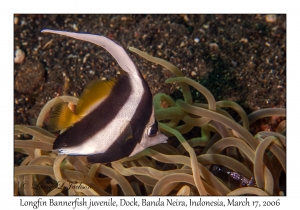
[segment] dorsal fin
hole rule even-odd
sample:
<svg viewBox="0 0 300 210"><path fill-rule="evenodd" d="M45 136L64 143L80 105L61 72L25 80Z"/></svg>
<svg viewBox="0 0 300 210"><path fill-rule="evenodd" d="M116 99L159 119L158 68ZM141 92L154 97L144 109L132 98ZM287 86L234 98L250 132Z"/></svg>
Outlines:
<svg viewBox="0 0 300 210"><path fill-rule="evenodd" d="M117 79L113 79L109 81L97 80L96 80L87 85L81 95L76 107L75 114L80 115L78 116L83 116L87 114L92 106L98 103L106 98L110 93L114 85L117 81Z"/></svg>
<svg viewBox="0 0 300 210"><path fill-rule="evenodd" d="M57 97L55 104L52 108L50 115L50 118L48 124L48 130L51 132L55 132L65 128L67 128L71 126L75 123L80 120L80 116L75 115L70 109L68 106L62 99L58 98Z"/></svg>
<svg viewBox="0 0 300 210"><path fill-rule="evenodd" d="M90 42L102 47L108 51L116 60L122 69L126 72L130 74L140 74L133 62L123 48L111 40L103 36L90 34L61 31L55 30L45 29L40 32L45 33L49 33L58 34L66 36L85 41Z"/></svg>

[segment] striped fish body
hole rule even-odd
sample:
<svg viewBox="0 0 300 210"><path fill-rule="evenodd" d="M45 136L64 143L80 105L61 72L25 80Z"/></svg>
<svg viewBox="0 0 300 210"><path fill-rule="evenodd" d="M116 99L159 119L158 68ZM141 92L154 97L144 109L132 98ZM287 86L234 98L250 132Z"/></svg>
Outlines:
<svg viewBox="0 0 300 210"><path fill-rule="evenodd" d="M66 131L59 135L54 142L53 149L62 154L75 155L86 155L89 162L94 163L98 162L103 163L109 162L132 156L148 147L161 143L166 143L167 137L160 133L157 122L154 118L154 112L152 102L152 94L146 82L136 67L123 48L112 41L102 36L49 30L43 30L42 33L52 33L59 34L94 43L106 49L117 61L123 71L117 78L111 81L96 81L86 87L80 98L76 108L75 113L70 112L63 102L59 103L50 118L50 123L54 129L51 131L59 130L63 127L69 127ZM59 121L63 121L59 128L54 126L60 125ZM65 124L64 119L71 119Z"/></svg>

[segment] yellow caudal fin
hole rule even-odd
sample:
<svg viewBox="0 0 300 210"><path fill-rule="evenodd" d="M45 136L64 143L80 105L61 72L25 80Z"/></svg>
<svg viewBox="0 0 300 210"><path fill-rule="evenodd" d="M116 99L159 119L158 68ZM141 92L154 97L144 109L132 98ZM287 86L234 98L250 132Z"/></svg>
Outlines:
<svg viewBox="0 0 300 210"><path fill-rule="evenodd" d="M67 128L71 126L75 123L80 120L80 117L76 115L73 113L65 102L59 98L57 98L56 101L55 105L53 106L51 111L50 113L50 117L48 125L48 130L51 132L55 132L65 128Z"/></svg>
<svg viewBox="0 0 300 210"><path fill-rule="evenodd" d="M110 93L113 87L117 80L118 79L113 79L109 81L97 80L96 80L92 82L88 85L85 88L80 98L76 107L75 113L80 116L83 116L87 114L92 106L98 103L99 103L107 97Z"/></svg>

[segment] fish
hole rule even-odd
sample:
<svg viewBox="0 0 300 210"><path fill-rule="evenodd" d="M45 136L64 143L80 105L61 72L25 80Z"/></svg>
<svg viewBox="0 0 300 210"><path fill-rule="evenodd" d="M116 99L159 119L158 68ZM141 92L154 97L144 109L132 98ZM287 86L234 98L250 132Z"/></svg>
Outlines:
<svg viewBox="0 0 300 210"><path fill-rule="evenodd" d="M73 156L87 156L87 160L91 163L106 163L119 160L125 157L130 157L140 152L149 147L162 143L167 143L167 138L159 129L157 119L155 121L152 95L151 91L147 83L138 69L124 49L119 45L104 36L92 34L52 30L50 29L43 29L41 33L49 33L61 35L92 43L102 47L115 58L122 70L120 74L115 78L109 81L95 80L85 87L73 112L66 103L59 99L52 108L48 125L50 131L54 132L59 130L66 129L65 131L58 135L53 144L53 150L59 154L65 154Z"/></svg>

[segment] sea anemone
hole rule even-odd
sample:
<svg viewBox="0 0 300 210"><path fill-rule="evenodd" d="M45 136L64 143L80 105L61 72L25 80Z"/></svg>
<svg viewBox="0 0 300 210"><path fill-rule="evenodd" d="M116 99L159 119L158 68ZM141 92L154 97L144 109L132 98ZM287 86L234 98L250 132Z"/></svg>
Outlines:
<svg viewBox="0 0 300 210"><path fill-rule="evenodd" d="M254 135L249 132L249 127L260 119L275 116L285 117L286 113L285 109L279 108L271 108L258 110L247 116L246 112L236 103L232 101L216 101L210 91L197 82L185 77L177 67L167 61L153 57L134 48L129 49L151 62L161 65L172 72L177 77L166 79L167 83L179 82L184 98L175 101L168 95L159 93L154 96L155 117L159 122L159 127L170 139L170 144L161 144L148 148L134 156L125 158L108 164L89 164L84 156L76 156L58 155L52 151L52 146L56 136L48 131L43 127L46 116L55 102L55 98L51 100L43 107L38 117L36 126L15 125L15 151L26 155L21 164L14 169L14 195L21 195L251 195L285 195L286 152L285 119L278 125L276 132L266 131L260 131ZM194 103L189 86L193 87L206 98L208 104ZM186 140L184 136L197 127L201 134ZM59 96L64 102L76 104L78 99L70 96ZM240 122L236 122L232 116L225 109L232 108L240 117ZM25 134L32 136L30 140L21 139ZM171 142L173 138L179 140Z"/></svg>

